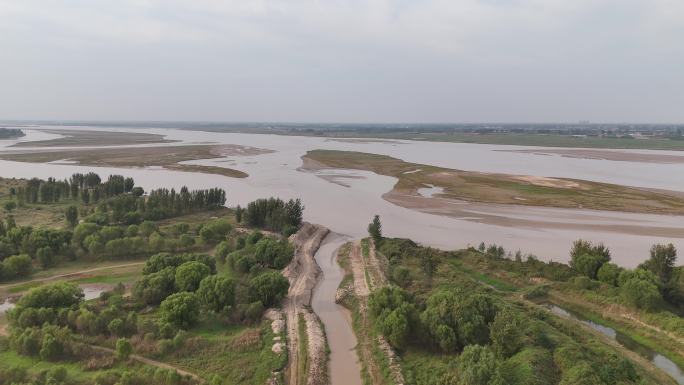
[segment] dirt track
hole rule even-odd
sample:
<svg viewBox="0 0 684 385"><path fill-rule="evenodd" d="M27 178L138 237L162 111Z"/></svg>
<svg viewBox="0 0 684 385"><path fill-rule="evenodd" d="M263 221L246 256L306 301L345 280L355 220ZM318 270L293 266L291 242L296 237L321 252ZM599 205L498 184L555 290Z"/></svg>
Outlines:
<svg viewBox="0 0 684 385"><path fill-rule="evenodd" d="M0 285L0 290L22 285L38 282L45 282L62 278L65 278L77 276L94 272L104 270L142 265L146 262L133 262L119 265L107 266L66 273L51 276L42 278L38 278L4 285Z"/></svg>
<svg viewBox="0 0 684 385"><path fill-rule="evenodd" d="M300 230L290 238L295 247L295 254L289 266L283 271L283 275L289 279L290 285L288 296L284 302L284 310L286 319L288 339L288 367L286 372L287 384L292 385L321 385L327 382L327 366L325 350L325 337L317 317L309 308L311 301L312 293L320 274L320 269L315 260L315 254L329 230L323 226L304 223ZM308 344L307 349L308 357L299 357L299 347L300 339L298 325L300 313L304 315ZM300 363L301 359L308 359L308 373L300 373Z"/></svg>
<svg viewBox="0 0 684 385"><path fill-rule="evenodd" d="M188 376L194 379L200 383L204 383L205 382L202 378L195 374L178 368L169 364L154 360L135 354L131 354L128 358L139 362L152 366L169 370L175 371L182 376ZM94 349L102 351L116 355L116 350L105 347L94 345L87 345Z"/></svg>

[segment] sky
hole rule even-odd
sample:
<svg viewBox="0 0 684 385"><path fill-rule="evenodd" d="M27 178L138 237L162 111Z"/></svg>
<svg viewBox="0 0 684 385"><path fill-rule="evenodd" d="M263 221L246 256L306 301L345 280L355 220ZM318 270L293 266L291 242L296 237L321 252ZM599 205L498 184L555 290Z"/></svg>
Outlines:
<svg viewBox="0 0 684 385"><path fill-rule="evenodd" d="M157 0L0 0L0 119L51 120L104 120L312 122L578 122L684 123L684 0Z"/></svg>

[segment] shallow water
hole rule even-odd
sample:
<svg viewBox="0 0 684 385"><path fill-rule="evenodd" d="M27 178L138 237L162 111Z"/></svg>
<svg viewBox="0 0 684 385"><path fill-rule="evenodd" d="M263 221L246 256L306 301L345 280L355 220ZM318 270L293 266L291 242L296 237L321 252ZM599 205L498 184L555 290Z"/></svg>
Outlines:
<svg viewBox="0 0 684 385"><path fill-rule="evenodd" d="M420 188L417 191L420 196L431 198L439 194L443 194L444 192L444 188L437 186L432 185L428 185L428 187Z"/></svg>
<svg viewBox="0 0 684 385"><path fill-rule="evenodd" d="M649 360L657 367L664 371L674 379L679 384L684 384L684 369L677 366L678 365L666 357L639 343L628 336L618 332L612 328L600 324L587 319L576 313L567 310L551 303L548 303L543 305L548 308L551 312L565 318L573 319L583 323L618 342L622 346L637 353L643 357Z"/></svg>
<svg viewBox="0 0 684 385"><path fill-rule="evenodd" d="M344 276L344 272L335 259L337 249L350 239L335 233L330 233L326 238L316 254L315 258L323 273L322 279L315 289L312 299L312 308L319 317L324 325L330 352L330 359L329 366L331 385L362 385L360 374L361 368L355 349L358 342L351 326L351 321L349 311L340 305L334 303L337 289Z"/></svg>

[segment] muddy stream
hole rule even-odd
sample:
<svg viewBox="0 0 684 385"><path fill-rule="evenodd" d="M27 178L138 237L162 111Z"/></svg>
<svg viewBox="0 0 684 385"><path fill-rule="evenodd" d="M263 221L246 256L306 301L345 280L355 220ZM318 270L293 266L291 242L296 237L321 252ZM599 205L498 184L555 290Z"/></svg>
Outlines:
<svg viewBox="0 0 684 385"><path fill-rule="evenodd" d="M316 288L312 300L312 307L323 323L326 331L327 341L330 349L329 376L331 385L362 385L360 374L361 368L356 351L357 340L351 326L351 316L348 310L335 302L336 292L338 287L344 276L344 271L338 264L336 260L337 249L351 239L335 233L330 233L325 239L315 256L316 261L323 272L323 276Z"/></svg>

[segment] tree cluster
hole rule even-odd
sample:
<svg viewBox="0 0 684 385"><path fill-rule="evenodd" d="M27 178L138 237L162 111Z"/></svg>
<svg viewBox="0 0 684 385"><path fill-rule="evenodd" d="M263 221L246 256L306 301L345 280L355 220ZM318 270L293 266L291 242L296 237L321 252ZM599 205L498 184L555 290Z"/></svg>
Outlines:
<svg viewBox="0 0 684 385"><path fill-rule="evenodd" d="M280 232L286 235L294 233L301 224L303 219L304 206L299 199L294 200L290 200L286 202L278 198L269 198L267 199L259 199L249 203L243 213L241 208L240 211L244 221L248 226L266 229L271 231Z"/></svg>

